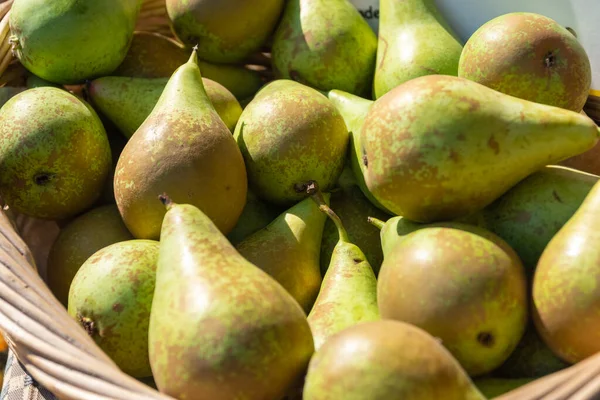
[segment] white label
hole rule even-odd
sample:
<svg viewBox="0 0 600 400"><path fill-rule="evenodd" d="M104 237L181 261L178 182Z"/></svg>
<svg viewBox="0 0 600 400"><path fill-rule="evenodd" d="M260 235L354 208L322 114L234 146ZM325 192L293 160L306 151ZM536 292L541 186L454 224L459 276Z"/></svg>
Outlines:
<svg viewBox="0 0 600 400"><path fill-rule="evenodd" d="M350 2L354 4L361 14L369 24L376 33L378 33L379 21L379 0L350 0Z"/></svg>

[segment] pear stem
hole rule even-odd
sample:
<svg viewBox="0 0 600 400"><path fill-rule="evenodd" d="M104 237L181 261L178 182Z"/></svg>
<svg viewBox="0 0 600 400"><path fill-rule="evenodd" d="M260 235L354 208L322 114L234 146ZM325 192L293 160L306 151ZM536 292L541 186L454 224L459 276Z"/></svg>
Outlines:
<svg viewBox="0 0 600 400"><path fill-rule="evenodd" d="M174 203L166 193L164 193L158 196L158 197L160 201L161 201L168 211L169 210L170 210L175 203Z"/></svg>
<svg viewBox="0 0 600 400"><path fill-rule="evenodd" d="M374 226L380 230L382 230L385 224L385 222L376 218L372 217L368 217L367 220L370 224Z"/></svg>
<svg viewBox="0 0 600 400"><path fill-rule="evenodd" d="M337 228L340 242L350 242L347 232L344 227L342 222L338 215L328 206L324 199L322 194L316 181L310 181L302 185L305 189L307 194L310 195L311 199L319 206L320 211L324 213L333 221Z"/></svg>

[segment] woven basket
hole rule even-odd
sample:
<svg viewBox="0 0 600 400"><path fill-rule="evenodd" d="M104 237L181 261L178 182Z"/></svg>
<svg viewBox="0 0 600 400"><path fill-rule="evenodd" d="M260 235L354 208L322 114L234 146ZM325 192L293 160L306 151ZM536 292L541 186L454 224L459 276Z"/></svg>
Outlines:
<svg viewBox="0 0 600 400"><path fill-rule="evenodd" d="M171 399L119 370L79 325L67 313L63 305L58 302L44 282L45 268L44 261L50 244L57 232L57 227L51 223L13 214L9 208L0 209L0 329L5 336L11 352L18 360L20 364L33 379L60 399L89 400L112 400ZM600 354L564 370L536 381L498 398L504 400L526 400L541 399L550 400L569 399L580 400L600 398ZM0 18L5 17L0 24L0 87L21 78L22 71L17 60L13 58L8 46L7 15L13 0L0 1ZM157 32L167 35L171 34L163 0L146 0L143 6L136 30ZM593 93L586 107L587 114L600 122L600 93ZM258 63L266 61L258 57Z"/></svg>

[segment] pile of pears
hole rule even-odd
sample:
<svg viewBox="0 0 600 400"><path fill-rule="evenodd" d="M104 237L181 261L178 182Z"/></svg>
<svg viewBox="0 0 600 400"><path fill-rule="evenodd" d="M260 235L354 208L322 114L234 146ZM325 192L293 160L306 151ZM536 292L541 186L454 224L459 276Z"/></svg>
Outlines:
<svg viewBox="0 0 600 400"><path fill-rule="evenodd" d="M544 15L522 12L501 15L484 24L466 41L460 38L431 0L380 0L380 28L376 34L349 0L219 0L187 1L165 0L172 36L135 30L142 0L15 0L8 18L12 49L26 73L24 79L0 88L0 196L5 207L31 218L56 221L61 230L47 257L47 284L66 310L125 373L176 399L281 400L486 399L584 360L600 351L600 232L596 228L600 213L600 128L582 111L590 89L592 65L573 31ZM256 59L268 60L269 69L249 68Z"/></svg>

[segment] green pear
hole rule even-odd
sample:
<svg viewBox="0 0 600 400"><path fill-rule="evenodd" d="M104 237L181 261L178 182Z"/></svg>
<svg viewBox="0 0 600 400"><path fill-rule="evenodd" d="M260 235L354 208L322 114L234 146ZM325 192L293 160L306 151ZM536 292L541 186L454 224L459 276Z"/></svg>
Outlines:
<svg viewBox="0 0 600 400"><path fill-rule="evenodd" d="M403 321L417 326L438 337L471 376L480 376L492 371L507 359L520 341L526 327L528 306L526 279L522 263L514 251L502 239L482 228L454 222L439 226L422 228L405 236L402 240L398 241L391 252L385 256L378 279L378 304L382 318Z"/></svg>
<svg viewBox="0 0 600 400"><path fill-rule="evenodd" d="M110 245L93 254L81 267L74 278L69 292L68 311L71 316L76 319L100 347L117 365L124 372L135 377L147 377L152 375L148 353L148 330L151 308L155 286L156 271L159 249L159 242L147 240L130 240Z"/></svg>
<svg viewBox="0 0 600 400"><path fill-rule="evenodd" d="M63 86L46 80L39 77L33 74L31 74L27 77L26 84L27 88L33 88L50 86L62 89L64 87Z"/></svg>
<svg viewBox="0 0 600 400"><path fill-rule="evenodd" d="M530 321L522 338L517 347L511 354L509 358L497 369L492 373L497 377L514 379L521 378L526 378L533 379L545 376L569 367L569 364L559 359L543 341L537 332L532 320Z"/></svg>
<svg viewBox="0 0 600 400"><path fill-rule="evenodd" d="M374 98L379 98L399 85L411 80L422 76L435 74L456 76L458 72L458 65L462 50L462 43L437 8L433 0L380 0L380 16L377 58L377 66L375 72L373 90Z"/></svg>
<svg viewBox="0 0 600 400"><path fill-rule="evenodd" d="M535 271L532 294L533 298L534 321L538 332L544 341L557 356L568 363L576 363L593 355L600 351L600 327L597 316L600 312L600 296L598 296L597 283L600 272L600 233L597 228L600 211L600 182L597 182L574 214L550 241L541 256Z"/></svg>
<svg viewBox="0 0 600 400"><path fill-rule="evenodd" d="M369 111L373 101L356 96L349 93L337 90L332 90L327 93L328 97L343 117L349 132L349 156L351 167L358 185L361 190L371 203L388 214L393 214L380 204L374 196L370 192L366 185L364 175L364 171L366 167L363 161L363 147L360 142L360 133L365 118Z"/></svg>
<svg viewBox="0 0 600 400"><path fill-rule="evenodd" d="M207 215L193 205L172 203L163 196L168 209L162 227L155 292L151 311L149 333L149 349L150 361L157 386L162 393L180 399L206 398L215 400L254 399L280 399L302 379L314 349L312 335L303 310L281 285L267 274L243 258L227 240Z"/></svg>
<svg viewBox="0 0 600 400"><path fill-rule="evenodd" d="M469 377L454 358L436 339L418 327L397 321L382 320L363 323L350 327L331 337L315 354L311 359L304 387L304 400L385 400L394 399L427 400L435 399L454 400L485 400Z"/></svg>
<svg viewBox="0 0 600 400"><path fill-rule="evenodd" d="M177 68L187 61L189 57L189 53L184 46L175 40L155 32L134 32L130 48L125 58L118 68L110 75L143 78L169 78ZM239 65L218 65L199 60L198 63L203 77L219 83L228 89L239 100L244 100L254 95L263 84L263 79L259 73Z"/></svg>
<svg viewBox="0 0 600 400"><path fill-rule="evenodd" d="M306 198L282 213L277 218L264 228L251 235L236 245L237 251L250 262L266 272L284 287L303 308L307 314L310 311L319 292L322 281L320 270L320 248L324 226L327 218L319 209L313 200ZM330 194L324 194L325 201L329 202Z"/></svg>
<svg viewBox="0 0 600 400"><path fill-rule="evenodd" d="M492 399L512 391L532 382L533 378L515 378L511 379L501 378L483 378L475 379L474 383L480 392L487 398Z"/></svg>
<svg viewBox="0 0 600 400"><path fill-rule="evenodd" d="M379 230L371 225L368 221L368 216L374 216L384 219L389 216L371 204L362 192L357 184L353 173L347 164L336 184L339 188L331 193L331 206L342 221L350 242L359 247L364 253L366 258L376 275L378 274L383 258ZM326 219L321 246L320 266L323 277L329 266L333 252L339 240L339 231L332 219Z"/></svg>
<svg viewBox="0 0 600 400"><path fill-rule="evenodd" d="M263 87L246 107L240 117L234 134L246 162L249 185L258 196L272 204L289 207L307 196L295 190L296 185L300 185L309 180L317 181L323 191L327 192L334 186L343 169L348 144L349 134L343 118L328 98L316 90L291 80L276 80Z"/></svg>
<svg viewBox="0 0 600 400"><path fill-rule="evenodd" d="M165 78L155 78L151 79L109 76L97 79L88 83L87 90L90 100L96 109L112 121L126 137L130 138L150 114L157 103L169 79ZM202 77L203 84L209 99L219 116L232 133L242 112L242 108L236 98L223 86L218 83Z"/></svg>
<svg viewBox="0 0 600 400"><path fill-rule="evenodd" d="M367 115L361 133L367 164L365 179L368 188L381 204L396 214L411 220L424 223L456 219L483 209L520 181L541 168L590 149L598 142L599 128L591 119L578 113L555 107L530 102L503 94L480 84L462 78L439 75L431 75L414 79L399 86L375 102Z"/></svg>
<svg viewBox="0 0 600 400"><path fill-rule="evenodd" d="M572 33L553 19L539 14L527 12L513 12L496 17L483 25L468 39L460 58L458 76L474 81L506 94L535 102L563 108L578 112L582 110L587 100L591 86L592 75L590 61L584 48Z"/></svg>
<svg viewBox="0 0 600 400"><path fill-rule="evenodd" d="M266 203L256 196L250 189L247 194L247 201L243 211L236 225L233 229L227 236L228 240L235 246L254 233L264 228L276 219L280 215L283 210Z"/></svg>
<svg viewBox="0 0 600 400"><path fill-rule="evenodd" d="M99 250L115 243L131 240L133 237L124 224L115 204L95 208L75 218L62 228L49 253L47 265L47 282L48 286L56 297L63 305L67 306L69 291L73 278L86 260Z"/></svg>
<svg viewBox="0 0 600 400"><path fill-rule="evenodd" d="M246 202L247 184L246 171L243 158L230 131L220 118L207 95L197 63L197 57L195 49L188 62L182 65L171 77L153 110L140 127L129 140L119 159L115 173L114 187L117 204L125 223L134 236L141 239L158 239L165 210L156 199L157 194L168 190L174 201L183 200L197 206L207 214L225 234L232 230L241 214Z"/></svg>
<svg viewBox="0 0 600 400"><path fill-rule="evenodd" d="M362 322L379 320L379 312L377 304L377 280L372 268L361 249L351 242L342 222L337 214L327 205L320 191L311 196L321 211L327 215L329 220L333 222L338 230L339 239L334 249L329 266L325 275L317 298L307 318L313 335L315 349L318 350L330 337L347 328Z"/></svg>
<svg viewBox="0 0 600 400"><path fill-rule="evenodd" d="M529 279L533 278L535 268L542 253L550 241L563 226L574 214L599 178L598 176L559 166L546 166L523 180L494 202L482 210L480 214L485 221L486 227L506 241L517 253L522 261Z"/></svg>
<svg viewBox="0 0 600 400"><path fill-rule="evenodd" d="M141 0L96 0L92 2L83 2L76 0L19 0L14 3L11 9L9 22L12 34L10 40L17 58L29 71L43 79L60 84L71 84L109 74L116 69L125 57L131 40L141 5Z"/></svg>
<svg viewBox="0 0 600 400"><path fill-rule="evenodd" d="M348 0L289 0L286 4L284 13L273 38L272 53L272 61L275 74L280 78L291 79L321 90L337 89L358 95L369 96L371 91L377 51L377 36L353 4Z"/></svg>
<svg viewBox="0 0 600 400"><path fill-rule="evenodd" d="M0 193L5 202L17 212L41 219L64 219L78 214L90 208L99 197L111 167L111 151L105 130L95 111L86 103L65 90L52 87L41 87L24 91L11 98L2 108L0 114Z"/></svg>
<svg viewBox="0 0 600 400"><path fill-rule="evenodd" d="M239 0L196 0L190 1L166 0L166 8L174 32L181 42L189 46L199 45L199 57L210 62L228 64L241 62L260 49L273 32L280 18L284 5L284 0L257 0L253 1Z"/></svg>

